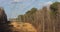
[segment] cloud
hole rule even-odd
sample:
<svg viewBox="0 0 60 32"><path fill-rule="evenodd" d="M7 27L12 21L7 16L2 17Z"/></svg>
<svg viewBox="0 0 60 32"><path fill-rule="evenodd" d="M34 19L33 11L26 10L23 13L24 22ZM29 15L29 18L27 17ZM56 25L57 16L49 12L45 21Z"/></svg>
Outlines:
<svg viewBox="0 0 60 32"><path fill-rule="evenodd" d="M56 0L59 2L60 2L60 0Z"/></svg>
<svg viewBox="0 0 60 32"><path fill-rule="evenodd" d="M19 0L12 0L15 2L19 2Z"/></svg>
<svg viewBox="0 0 60 32"><path fill-rule="evenodd" d="M32 0L12 0L15 2L23 2L30 1Z"/></svg>
<svg viewBox="0 0 60 32"><path fill-rule="evenodd" d="M45 6L49 6L54 2L50 1L46 1L48 2L37 2L37 5L41 8Z"/></svg>
<svg viewBox="0 0 60 32"><path fill-rule="evenodd" d="M49 1L42 4L44 6L49 6L54 2L51 1Z"/></svg>
<svg viewBox="0 0 60 32"><path fill-rule="evenodd" d="M15 2L21 2L26 0L12 0Z"/></svg>
<svg viewBox="0 0 60 32"><path fill-rule="evenodd" d="M54 2L50 1L45 4L50 5Z"/></svg>

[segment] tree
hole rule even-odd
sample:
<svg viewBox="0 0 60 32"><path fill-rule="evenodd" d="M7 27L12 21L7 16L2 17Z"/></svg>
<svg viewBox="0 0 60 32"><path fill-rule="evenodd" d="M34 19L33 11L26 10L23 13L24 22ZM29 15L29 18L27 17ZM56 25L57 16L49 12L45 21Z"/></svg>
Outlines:
<svg viewBox="0 0 60 32"><path fill-rule="evenodd" d="M36 12L37 10L37 8L32 8L32 9L26 12L26 14L32 14Z"/></svg>
<svg viewBox="0 0 60 32"><path fill-rule="evenodd" d="M60 21L60 15L59 17L60 13L59 10L60 12L59 8L60 10L59 5L60 7L60 2L54 2L50 7L52 15L51 14L51 19L53 24L51 24L54 28L52 29L56 29L53 31L58 32L60 32L60 31L57 31L60 29L59 25ZM58 24L58 22L59 22L59 23Z"/></svg>
<svg viewBox="0 0 60 32"><path fill-rule="evenodd" d="M24 18L23 16L25 15L19 15L18 18L19 21L23 22Z"/></svg>
<svg viewBox="0 0 60 32"><path fill-rule="evenodd" d="M7 16L3 8L0 7L0 32L9 32L10 31L9 27L8 23L9 25L7 18Z"/></svg>
<svg viewBox="0 0 60 32"><path fill-rule="evenodd" d="M55 2L50 6L51 12L51 14L56 16L56 15L58 12L58 6L60 3L60 2Z"/></svg>
<svg viewBox="0 0 60 32"><path fill-rule="evenodd" d="M58 9L58 4L60 4L60 2L54 2L50 7L50 9L54 12L56 12Z"/></svg>

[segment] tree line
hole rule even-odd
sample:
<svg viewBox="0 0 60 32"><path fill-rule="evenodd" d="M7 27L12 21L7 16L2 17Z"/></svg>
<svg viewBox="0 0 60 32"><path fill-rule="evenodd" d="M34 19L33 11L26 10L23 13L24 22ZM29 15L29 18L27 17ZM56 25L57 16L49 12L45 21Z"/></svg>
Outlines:
<svg viewBox="0 0 60 32"><path fill-rule="evenodd" d="M47 9L48 8L44 6L42 9L38 10L37 8L33 8L25 13L24 15L20 15L19 14L18 19L20 22L24 22L31 23L38 31L39 32L60 32L60 23L59 25L60 21L60 2L54 2L54 3L50 5L49 10Z"/></svg>

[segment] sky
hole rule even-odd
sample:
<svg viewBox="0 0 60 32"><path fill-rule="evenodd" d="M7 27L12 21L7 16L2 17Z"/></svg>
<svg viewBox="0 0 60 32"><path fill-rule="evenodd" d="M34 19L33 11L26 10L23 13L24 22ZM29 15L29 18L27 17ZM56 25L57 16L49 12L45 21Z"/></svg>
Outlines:
<svg viewBox="0 0 60 32"><path fill-rule="evenodd" d="M60 0L0 0L0 7L3 7L6 13L8 18L14 18L18 17L18 15L26 14L24 13L26 12L32 8L34 7L38 9L43 8L41 7L46 6L50 4L51 4L56 1L60 1Z"/></svg>

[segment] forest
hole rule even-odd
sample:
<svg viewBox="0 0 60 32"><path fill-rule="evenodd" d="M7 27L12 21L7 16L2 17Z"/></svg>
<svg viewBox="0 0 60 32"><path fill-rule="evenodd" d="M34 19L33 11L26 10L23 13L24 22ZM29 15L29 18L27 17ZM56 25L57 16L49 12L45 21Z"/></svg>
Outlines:
<svg viewBox="0 0 60 32"><path fill-rule="evenodd" d="M7 17L7 15L5 13L3 8L0 8L0 25L3 27L0 27L1 32L60 32L60 2L54 2L54 3L49 6L50 7L45 6L41 9L38 10L38 9L34 7L26 12L24 15L18 15L18 17L14 19L10 19L8 22Z"/></svg>

